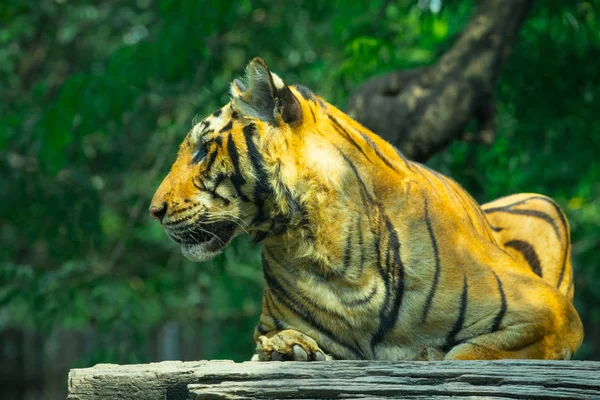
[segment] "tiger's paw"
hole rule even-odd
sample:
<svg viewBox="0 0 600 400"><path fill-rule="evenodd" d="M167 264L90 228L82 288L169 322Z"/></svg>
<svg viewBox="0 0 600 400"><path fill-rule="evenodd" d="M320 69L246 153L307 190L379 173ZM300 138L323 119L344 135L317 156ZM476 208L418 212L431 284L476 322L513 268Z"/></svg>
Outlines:
<svg viewBox="0 0 600 400"><path fill-rule="evenodd" d="M257 342L257 353L259 361L324 361L332 358L325 355L325 351L321 350L315 340L308 336L300 332L293 330L283 330L267 336L259 336Z"/></svg>

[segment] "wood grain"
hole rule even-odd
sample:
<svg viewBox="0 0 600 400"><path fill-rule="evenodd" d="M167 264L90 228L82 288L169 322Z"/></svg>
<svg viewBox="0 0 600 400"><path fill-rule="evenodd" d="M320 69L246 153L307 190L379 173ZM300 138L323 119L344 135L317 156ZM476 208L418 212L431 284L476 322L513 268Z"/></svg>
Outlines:
<svg viewBox="0 0 600 400"><path fill-rule="evenodd" d="M99 364L92 368L72 369L69 375L69 400L116 399L164 399L168 400L201 399L362 399L402 398L407 399L572 399L600 399L600 362L576 361L500 360L494 361L391 362L369 361L290 362L254 362L234 363L230 361L168 362L134 365Z"/></svg>

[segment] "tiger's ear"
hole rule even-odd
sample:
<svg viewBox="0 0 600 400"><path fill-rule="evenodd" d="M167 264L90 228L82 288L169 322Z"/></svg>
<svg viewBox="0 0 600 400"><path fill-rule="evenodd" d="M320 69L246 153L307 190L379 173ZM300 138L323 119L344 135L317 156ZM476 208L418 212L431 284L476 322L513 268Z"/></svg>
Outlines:
<svg viewBox="0 0 600 400"><path fill-rule="evenodd" d="M265 62L260 58L254 58L246 68L245 83L237 79L231 84L231 92L233 99L233 107L241 114L257 118L266 122L277 123L281 120L289 125L299 125L302 121L302 110L298 100L293 94L287 85L275 74L271 73Z"/></svg>

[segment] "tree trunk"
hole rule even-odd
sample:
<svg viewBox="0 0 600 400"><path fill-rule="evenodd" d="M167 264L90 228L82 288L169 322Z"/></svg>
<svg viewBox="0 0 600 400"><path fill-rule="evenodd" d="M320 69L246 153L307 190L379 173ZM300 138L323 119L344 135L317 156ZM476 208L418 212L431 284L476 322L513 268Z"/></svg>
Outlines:
<svg viewBox="0 0 600 400"><path fill-rule="evenodd" d="M395 145L409 158L422 162L458 137L465 137L464 127L474 118L478 124L477 140L490 145L495 135L493 87L516 39L520 28L525 20L535 0L480 0L471 21L452 47L433 66L404 71L394 72L368 80L353 93L348 106L348 114L370 129Z"/></svg>

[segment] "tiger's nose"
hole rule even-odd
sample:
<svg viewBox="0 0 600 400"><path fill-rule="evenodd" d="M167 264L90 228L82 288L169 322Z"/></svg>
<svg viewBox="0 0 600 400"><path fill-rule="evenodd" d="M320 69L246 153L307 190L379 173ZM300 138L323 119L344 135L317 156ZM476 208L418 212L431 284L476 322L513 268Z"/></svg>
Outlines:
<svg viewBox="0 0 600 400"><path fill-rule="evenodd" d="M168 203L164 202L162 204L156 205L152 204L149 209L149 214L150 212L151 217L162 224L162 222L166 214L167 210L167 204Z"/></svg>

